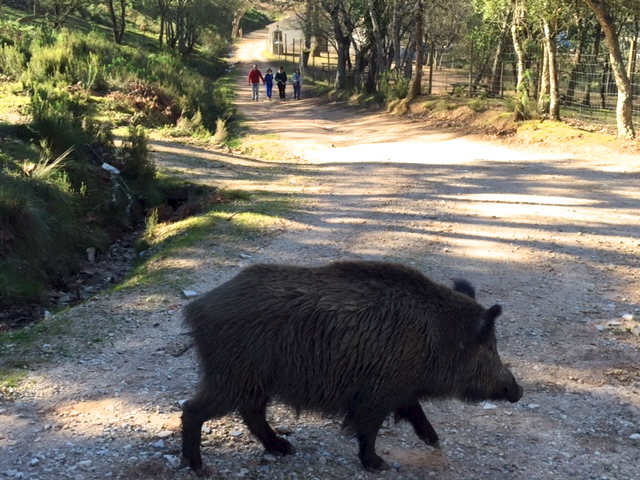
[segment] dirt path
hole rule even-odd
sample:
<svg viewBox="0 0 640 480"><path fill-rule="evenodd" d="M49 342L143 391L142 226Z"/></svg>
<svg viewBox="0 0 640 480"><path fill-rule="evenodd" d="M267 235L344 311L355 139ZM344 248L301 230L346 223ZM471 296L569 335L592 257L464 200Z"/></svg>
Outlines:
<svg viewBox="0 0 640 480"><path fill-rule="evenodd" d="M159 166L216 185L281 192L297 197L303 210L284 221L280 235L226 245L203 244L179 258L165 259L174 268L189 272L190 284L142 286L100 296L64 315L79 334L71 338L53 338L41 350L48 363L28 370L28 380L0 402L0 478L190 478L189 470L179 470L179 400L190 397L197 379L193 351L178 355L185 342L180 321L181 289L207 290L236 273L241 266L259 261L315 264L342 258L386 259L410 263L442 283L461 276L475 283L482 304L501 303L505 311L498 324L500 351L526 389L520 404L468 405L456 401L423 404L442 441L441 451L424 446L405 424L385 426L378 441L379 453L395 466L389 473L369 474L360 470L353 441L339 434L339 420L294 413L276 404L269 413L273 424L288 427L299 454L279 459L267 456L235 415L207 423L203 455L213 478L325 479L330 478L465 479L637 479L640 458L640 408L640 276L639 158L615 156L604 148L517 151L450 132L435 131L396 118L349 109L312 97L296 102L253 102L243 76L239 82L238 105L255 133L265 133L286 155L272 162L164 142L153 144ZM237 68L245 73L256 60L266 70L261 54L264 39L248 39L239 47Z"/></svg>

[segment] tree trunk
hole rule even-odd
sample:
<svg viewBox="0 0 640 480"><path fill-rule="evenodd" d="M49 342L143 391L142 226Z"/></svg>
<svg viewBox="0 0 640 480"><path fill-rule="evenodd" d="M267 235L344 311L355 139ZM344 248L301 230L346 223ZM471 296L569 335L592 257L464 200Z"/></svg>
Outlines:
<svg viewBox="0 0 640 480"><path fill-rule="evenodd" d="M593 69L590 69L587 75L587 80L585 90L585 94L584 105L590 108L591 104L591 85L595 78L597 74L594 67ZM593 52L594 58L594 62L596 65L599 61L599 55L601 43L602 31L600 24L596 22L594 38L594 48Z"/></svg>
<svg viewBox="0 0 640 480"><path fill-rule="evenodd" d="M494 55L491 68L490 92L497 94L501 91L501 83L502 79L500 73L500 61L502 57L506 36L509 28L509 23L512 15L511 11L506 15L501 29L501 33L498 39L498 43L494 51Z"/></svg>
<svg viewBox="0 0 640 480"><path fill-rule="evenodd" d="M550 90L549 69L548 40L543 37L542 53L541 57L542 65L541 65L537 91L537 104L538 112L542 115L547 115L549 112L549 94Z"/></svg>
<svg viewBox="0 0 640 480"><path fill-rule="evenodd" d="M375 8L374 0L368 0L368 5L370 18L372 25L372 30L375 46L374 50L376 56L375 60L376 70L375 74L377 75L378 71L383 72L386 64L384 56L384 48L381 31L378 21L378 13Z"/></svg>
<svg viewBox="0 0 640 480"><path fill-rule="evenodd" d="M544 18L543 23L544 41L547 60L549 85L549 102L548 111L549 117L553 120L560 120L559 98L557 58L556 35L557 31L557 19L552 19Z"/></svg>
<svg viewBox="0 0 640 480"><path fill-rule="evenodd" d="M125 15L126 11L126 0L120 0L119 5L119 11L117 14L115 10L114 0L108 0L108 5L110 17L112 23L112 27L114 35L114 40L116 44L120 45L122 44L125 31L126 23L126 19Z"/></svg>
<svg viewBox="0 0 640 480"><path fill-rule="evenodd" d="M415 54L415 40L412 38L407 46L406 51L404 63L404 76L407 80L411 79L412 74L413 70L413 58Z"/></svg>
<svg viewBox="0 0 640 480"><path fill-rule="evenodd" d="M433 77L433 73L435 57L435 41L431 40L429 43L429 48L428 71L428 75L427 94L430 95L432 94Z"/></svg>
<svg viewBox="0 0 640 480"><path fill-rule="evenodd" d="M371 46L368 64L369 64L367 75L364 86L365 92L369 94L375 93L377 89L376 86L376 82L378 67L377 63L378 59L377 51L377 44L374 42L370 43Z"/></svg>
<svg viewBox="0 0 640 480"><path fill-rule="evenodd" d="M578 33L578 38L579 40L573 58L573 63L566 95L566 103L570 105L574 103L575 89L579 75L582 71L582 56L586 39L586 35L587 31L586 24L582 19L577 19Z"/></svg>
<svg viewBox="0 0 640 480"><path fill-rule="evenodd" d="M409 100L412 100L421 95L423 60L422 56L423 50L423 39L424 35L423 31L424 11L423 0L417 0L415 21L416 29L415 33L416 41L415 39L416 51L416 69L414 78L409 95Z"/></svg>
<svg viewBox="0 0 640 480"><path fill-rule="evenodd" d="M610 65L615 79L618 90L616 114L618 133L618 138L635 138L635 131L633 125L633 100L631 84L625 68L619 42L619 38L612 18L607 11L603 0L585 0L594 13L604 33L608 44Z"/></svg>
<svg viewBox="0 0 640 480"><path fill-rule="evenodd" d="M517 79L516 82L515 115L515 120L520 121L528 119L529 88L525 79L525 56L519 35L520 22L523 15L524 15L523 8L518 2L518 0L514 0L513 17L511 28L511 34L514 48L516 55L516 75Z"/></svg>
<svg viewBox="0 0 640 480"><path fill-rule="evenodd" d="M635 73L636 67L637 46L638 40L638 35L639 23L637 17L634 22L634 30L632 36L630 40L628 60L627 65L627 75L631 83L633 84L633 77Z"/></svg>
<svg viewBox="0 0 640 480"><path fill-rule="evenodd" d="M400 74L402 67L401 48L401 35L400 31L401 27L399 8L399 0L394 0L393 5L391 30L392 34L393 50L393 57L394 69L397 73L396 78L400 78Z"/></svg>
<svg viewBox="0 0 640 480"><path fill-rule="evenodd" d="M247 8L243 7L235 11L234 11L232 20L231 37L233 39L239 38L240 26L241 21L247 11Z"/></svg>

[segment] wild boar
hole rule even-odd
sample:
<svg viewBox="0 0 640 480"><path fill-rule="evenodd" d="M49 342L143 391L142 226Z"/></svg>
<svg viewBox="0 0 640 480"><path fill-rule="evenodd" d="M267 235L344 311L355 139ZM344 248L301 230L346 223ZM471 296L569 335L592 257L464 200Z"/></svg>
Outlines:
<svg viewBox="0 0 640 480"><path fill-rule="evenodd" d="M292 454L296 450L287 440L276 435L266 420L266 409L269 401L280 401L300 411L307 410L344 416L344 426L353 429L359 443L359 457L366 470L387 470L389 465L374 451L377 433L387 415L394 412L396 419L408 419L419 437L428 444L437 446L438 436L420 406L419 399L452 397L467 401L498 400L519 401L524 391L502 362L496 348L495 321L502 309L499 304L485 309L474 300L474 288L466 281L457 281L453 289L430 280L414 268L395 263L364 261L343 261L317 267L258 264L245 268L234 278L187 304L184 310L185 321L194 338L203 373L197 394L182 406L182 452L185 462L197 473L202 475L201 430L204 421L238 410L250 431L263 443L267 451L280 455Z"/></svg>

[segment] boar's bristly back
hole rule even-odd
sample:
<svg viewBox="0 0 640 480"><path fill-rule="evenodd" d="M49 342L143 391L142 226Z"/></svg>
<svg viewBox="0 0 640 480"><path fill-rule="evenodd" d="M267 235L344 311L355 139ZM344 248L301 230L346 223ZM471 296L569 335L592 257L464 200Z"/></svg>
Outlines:
<svg viewBox="0 0 640 480"><path fill-rule="evenodd" d="M188 304L185 310L186 321L193 333L206 378L215 378L230 395L245 395L252 389L267 391L297 407L342 411L356 395L366 395L383 403L400 401L399 397L423 394L448 396L454 393L448 385L453 375L440 367L452 362L448 357L457 355L457 345L467 337L473 322L480 317L484 309L468 296L431 281L415 269L401 265L376 262L339 262L316 268L278 265L253 265L242 270L236 277Z"/></svg>

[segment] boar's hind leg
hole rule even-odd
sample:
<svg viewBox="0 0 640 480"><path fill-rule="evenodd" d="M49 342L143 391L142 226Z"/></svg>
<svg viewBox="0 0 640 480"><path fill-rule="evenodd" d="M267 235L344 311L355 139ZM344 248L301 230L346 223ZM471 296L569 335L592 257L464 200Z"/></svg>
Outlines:
<svg viewBox="0 0 640 480"><path fill-rule="evenodd" d="M199 476L203 476L202 459L200 450L201 444L201 431L203 423L209 419L221 416L232 410L232 408L225 408L216 403L216 399L205 396L197 396L183 404L182 423L182 454L184 459L183 463L187 462L191 469Z"/></svg>
<svg viewBox="0 0 640 480"><path fill-rule="evenodd" d="M266 410L267 400L260 405L245 405L240 407L239 411L249 429L262 443L268 452L278 455L287 455L295 453L295 448L285 439L277 436L269 424L266 419Z"/></svg>
<svg viewBox="0 0 640 480"><path fill-rule="evenodd" d="M411 423L417 436L427 444L439 449L439 438L436 432L424 413L424 412L418 401L417 401L409 405L397 408L395 412L395 418L396 422L402 419L405 419Z"/></svg>
<svg viewBox="0 0 640 480"><path fill-rule="evenodd" d="M359 413L355 414L351 423L355 428L357 437L359 444L359 457L365 469L368 471L389 470L389 466L383 459L376 454L375 449L376 438L379 430L388 412L383 412L372 409L363 408L362 411L367 412L366 415Z"/></svg>

